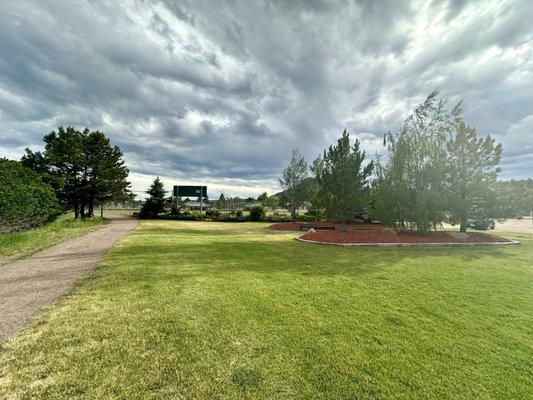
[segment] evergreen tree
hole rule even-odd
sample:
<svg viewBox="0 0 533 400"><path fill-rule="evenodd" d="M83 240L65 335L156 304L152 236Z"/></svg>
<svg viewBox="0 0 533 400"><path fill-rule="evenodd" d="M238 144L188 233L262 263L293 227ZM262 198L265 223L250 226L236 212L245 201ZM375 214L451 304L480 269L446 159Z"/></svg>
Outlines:
<svg viewBox="0 0 533 400"><path fill-rule="evenodd" d="M22 160L24 165L41 174L44 181L52 186L58 199L66 206L74 210L75 218L93 216L94 205L108 201L123 201L131 198L131 193L129 189L130 184L127 180L129 172L123 161L123 154L119 147L111 145L109 140L104 133L87 129L81 132L71 127L64 128L60 126L57 132L54 131L44 136L45 152L33 152L27 148Z"/></svg>
<svg viewBox="0 0 533 400"><path fill-rule="evenodd" d="M123 154L121 150L118 146L111 146L110 141L103 132L97 131L90 132L87 128L83 133L85 161L84 178L84 184L85 192L84 201L87 205L87 216L92 217L94 212L94 208L95 204L101 204L111 201L125 201L131 199L131 193L129 189L130 184L127 180L129 172L122 158Z"/></svg>
<svg viewBox="0 0 533 400"><path fill-rule="evenodd" d="M282 172L282 178L279 180L280 184L285 191L289 202L289 206L291 210L291 220L293 223L296 219L296 209L303 203L305 196L302 183L308 175L308 166L305 160L298 150L294 148L291 159L287 167Z"/></svg>
<svg viewBox="0 0 533 400"><path fill-rule="evenodd" d="M72 209L75 213L75 218L79 219L85 193L83 180L85 160L83 149L83 141L81 137L81 133L72 127L65 128L60 126L57 132L54 131L44 136L45 148L44 153L36 152L26 149L26 153L22 158L22 163L26 166L42 174L43 180L52 186L58 199L66 206Z"/></svg>
<svg viewBox="0 0 533 400"><path fill-rule="evenodd" d="M150 196L146 200L141 209L139 216L143 218L153 218L157 216L164 211L167 200L165 196L166 194L163 183L158 176L146 192Z"/></svg>
<svg viewBox="0 0 533 400"><path fill-rule="evenodd" d="M267 192L263 192L262 194L258 196L257 201L261 203L262 205L266 205L267 202L269 197Z"/></svg>
<svg viewBox="0 0 533 400"><path fill-rule="evenodd" d="M363 167L365 152L360 150L360 144L357 139L351 147L349 136L345 130L335 146L331 146L313 162L311 169L315 175L316 183L320 189L320 201L325 209L328 218L342 223L342 229L346 231L346 222L362 216L368 201L368 180L373 170L373 161Z"/></svg>
<svg viewBox="0 0 533 400"><path fill-rule="evenodd" d="M453 222L460 222L460 232L466 232L468 218L488 217L490 205L495 203L495 186L497 174L500 170L498 166L500 161L502 150L501 144L495 145L495 140L489 136L485 138L478 138L475 128L469 126L463 122L459 122L455 133L449 139L446 146L448 155L445 181L448 194L448 206Z"/></svg>
<svg viewBox="0 0 533 400"><path fill-rule="evenodd" d="M274 210L278 207L280 203L280 200L277 196L273 195L272 195L267 198L264 205L272 210Z"/></svg>
<svg viewBox="0 0 533 400"><path fill-rule="evenodd" d="M224 194L222 192L217 202L217 208L219 209L223 209L227 207L227 202Z"/></svg>

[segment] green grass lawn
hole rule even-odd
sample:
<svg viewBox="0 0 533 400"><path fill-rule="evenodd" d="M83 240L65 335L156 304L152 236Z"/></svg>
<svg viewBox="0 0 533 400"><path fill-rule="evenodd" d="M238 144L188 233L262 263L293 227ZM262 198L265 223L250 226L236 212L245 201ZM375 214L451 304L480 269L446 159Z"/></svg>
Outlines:
<svg viewBox="0 0 533 400"><path fill-rule="evenodd" d="M40 227L18 232L8 234L0 235L0 265L11 259L23 257L58 243L66 239L82 235L104 224L106 222L99 218L95 218L83 220L75 220L71 214L67 214L61 216L54 221Z"/></svg>
<svg viewBox="0 0 533 400"><path fill-rule="evenodd" d="M296 234L267 231L264 224L235 224L168 221L143 221L140 227L118 244L90 275L65 298L38 318L31 326L8 342L0 353L0 399L248 399L523 399L532 398L533 340L533 236L525 234L509 235L524 242L521 246L414 249L345 248L298 243L292 239Z"/></svg>

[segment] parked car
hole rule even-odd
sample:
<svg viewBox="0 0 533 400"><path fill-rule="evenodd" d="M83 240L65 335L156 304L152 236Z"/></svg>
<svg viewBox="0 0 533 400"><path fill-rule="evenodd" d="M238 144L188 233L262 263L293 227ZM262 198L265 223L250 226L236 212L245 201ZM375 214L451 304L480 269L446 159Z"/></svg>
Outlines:
<svg viewBox="0 0 533 400"><path fill-rule="evenodd" d="M485 219L480 219L470 220L468 226L474 229L481 230L495 229L495 222L493 219L487 218L483 218Z"/></svg>

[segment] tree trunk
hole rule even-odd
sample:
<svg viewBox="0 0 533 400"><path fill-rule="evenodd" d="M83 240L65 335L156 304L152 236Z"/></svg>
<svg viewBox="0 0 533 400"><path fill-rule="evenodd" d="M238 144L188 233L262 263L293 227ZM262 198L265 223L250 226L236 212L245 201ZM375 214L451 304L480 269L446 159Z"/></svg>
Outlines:
<svg viewBox="0 0 533 400"><path fill-rule="evenodd" d="M80 212L79 209L79 205L76 201L76 203L74 203L74 207L73 207L74 209L75 219L79 219L80 215L79 216Z"/></svg>
<svg viewBox="0 0 533 400"><path fill-rule="evenodd" d="M83 220L86 216L85 213L85 204L82 202L80 206L80 215Z"/></svg>
<svg viewBox="0 0 533 400"><path fill-rule="evenodd" d="M462 219L460 222L460 232L462 233L466 233L467 229L467 223L466 219Z"/></svg>
<svg viewBox="0 0 533 400"><path fill-rule="evenodd" d="M87 216L89 217L93 217L94 215L94 206L93 201L91 198L89 201L88 208L88 212Z"/></svg>
<svg viewBox="0 0 533 400"><path fill-rule="evenodd" d="M340 227L342 232L347 232L347 223L344 221L342 221Z"/></svg>
<svg viewBox="0 0 533 400"><path fill-rule="evenodd" d="M296 208L293 204L291 207L291 222L295 222L296 220Z"/></svg>

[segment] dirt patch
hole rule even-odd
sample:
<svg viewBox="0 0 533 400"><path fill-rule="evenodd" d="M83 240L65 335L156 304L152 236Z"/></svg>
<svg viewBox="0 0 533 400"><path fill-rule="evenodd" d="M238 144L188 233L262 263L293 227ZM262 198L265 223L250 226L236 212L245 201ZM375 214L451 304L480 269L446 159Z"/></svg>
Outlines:
<svg viewBox="0 0 533 400"><path fill-rule="evenodd" d="M383 230L368 230L366 231L349 231L345 232L337 231L318 231L314 233L307 233L299 237L300 240L319 243L334 244L369 244L373 243L380 244L458 244L495 243L515 243L505 238L493 235L482 233L469 233L461 236L443 232L433 232L426 234L422 234L411 232L407 232L395 233L391 231Z"/></svg>
<svg viewBox="0 0 533 400"><path fill-rule="evenodd" d="M283 230L300 231L300 224L311 224L315 226L330 228L335 228L335 230L340 230L340 224L332 222L324 221L319 222L283 222L275 223L269 226L269 229L276 230ZM361 223L353 222L347 224L347 231L372 230L382 230L386 229L384 226L378 223Z"/></svg>

